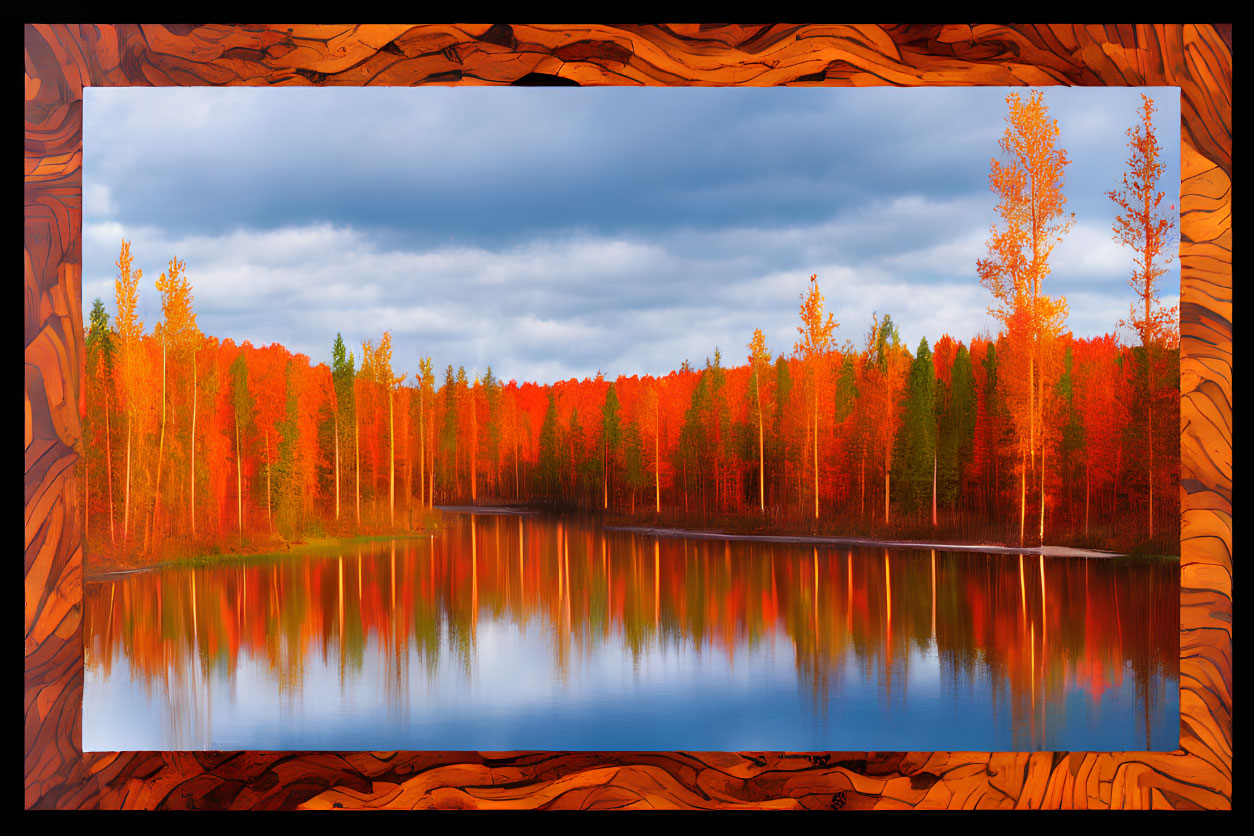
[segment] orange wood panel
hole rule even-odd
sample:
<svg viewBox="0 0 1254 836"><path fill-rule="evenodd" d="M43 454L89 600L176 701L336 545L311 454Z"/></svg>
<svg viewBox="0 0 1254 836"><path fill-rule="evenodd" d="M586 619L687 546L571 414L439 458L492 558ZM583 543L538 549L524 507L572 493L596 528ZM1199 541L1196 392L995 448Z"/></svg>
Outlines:
<svg viewBox="0 0 1254 836"><path fill-rule="evenodd" d="M1129 808L1229 808L1232 796L1232 277L1231 260L1232 54L1230 25L768 25L530 26L520 25L344 26L34 25L25 26L24 262L25 408L24 796L26 808L196 808L267 809L353 807L448 808ZM80 273L82 88L88 86L508 84L530 74L555 76L584 85L925 86L978 85L1179 86L1181 94L1181 701L1181 750L1171 753L621 753L396 752L392 753L81 753L83 555L79 490L74 473L83 404L84 353Z"/></svg>

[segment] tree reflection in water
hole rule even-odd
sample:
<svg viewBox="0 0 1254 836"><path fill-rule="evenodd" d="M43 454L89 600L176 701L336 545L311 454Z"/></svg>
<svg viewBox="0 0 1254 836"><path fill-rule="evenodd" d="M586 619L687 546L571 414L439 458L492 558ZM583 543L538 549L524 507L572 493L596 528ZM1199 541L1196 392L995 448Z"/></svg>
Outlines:
<svg viewBox="0 0 1254 836"><path fill-rule="evenodd" d="M912 692L912 664L931 666L930 690L984 689L994 716L1009 709L1015 748L1038 749L1077 693L1090 703L1131 677L1138 709L1137 730L1148 749L1166 689L1178 688L1179 565L1173 562L1037 558L1038 583L1027 582L1028 561L1019 556L657 538L625 532L606 532L578 519L456 515L434 539L402 540L204 568L170 568L88 582L85 607L85 655L90 677L108 678L119 663L151 695L155 687L171 706L171 724L192 740L204 738L214 715L206 683L215 677L233 683L241 653L265 663L276 694L299 697L312 654L336 667L341 684L361 674L368 654L378 654L388 712L403 720L418 694L433 691L442 653L454 655L463 678L472 679L483 620L524 630L536 624L546 625L553 675L564 686L593 653L615 651L639 675L641 658L651 653L722 654L734 669L740 654L786 639L795 649L795 677L808 691L812 712L825 719L851 681L873 682L886 706L900 705Z"/></svg>

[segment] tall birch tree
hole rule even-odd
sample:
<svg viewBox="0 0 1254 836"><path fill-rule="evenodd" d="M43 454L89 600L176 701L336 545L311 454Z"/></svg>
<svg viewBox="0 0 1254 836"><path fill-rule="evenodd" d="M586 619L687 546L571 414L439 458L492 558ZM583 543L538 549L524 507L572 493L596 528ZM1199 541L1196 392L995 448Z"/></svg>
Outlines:
<svg viewBox="0 0 1254 836"><path fill-rule="evenodd" d="M1008 95L1007 129L999 143L1005 161L991 160L990 188L998 198L997 212L1001 222L992 224L987 242L988 258L976 260L981 283L993 296L989 311L1006 328L1008 351L1021 354L1023 363L1007 358L1008 365L1026 365L1026 376L1006 376L1007 396L1020 445L1020 542L1024 537L1028 472L1040 475L1040 539L1044 537L1046 432L1044 399L1054 380L1050 373L1057 361L1056 342L1067 316L1066 298L1044 295L1041 285L1050 272L1049 259L1054 247L1072 227L1075 213L1065 215L1064 170L1069 161L1065 149L1058 146L1059 133L1057 121L1049 118L1041 90L1035 90L1025 102L1016 91Z"/></svg>

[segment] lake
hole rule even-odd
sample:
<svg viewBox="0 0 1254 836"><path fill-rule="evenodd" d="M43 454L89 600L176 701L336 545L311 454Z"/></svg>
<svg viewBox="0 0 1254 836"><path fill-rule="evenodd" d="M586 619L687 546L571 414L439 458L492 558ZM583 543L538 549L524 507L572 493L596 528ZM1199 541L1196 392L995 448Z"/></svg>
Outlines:
<svg viewBox="0 0 1254 836"><path fill-rule="evenodd" d="M1177 561L1073 558L672 538L601 529L591 520L541 515L445 513L445 527L432 538L342 543L336 548L194 568L172 567L103 577L85 582L83 750L277 750L1112 751L1177 748L1179 729L1179 565Z"/></svg>

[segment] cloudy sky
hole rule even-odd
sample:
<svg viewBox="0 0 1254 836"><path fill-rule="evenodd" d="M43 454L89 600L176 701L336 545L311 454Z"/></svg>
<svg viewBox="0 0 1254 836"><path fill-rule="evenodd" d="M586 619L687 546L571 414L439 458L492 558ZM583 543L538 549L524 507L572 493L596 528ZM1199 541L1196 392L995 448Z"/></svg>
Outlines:
<svg viewBox="0 0 1254 836"><path fill-rule="evenodd" d="M987 175L1005 126L1007 89L665 88L87 88L84 103L84 312L98 296L113 315L115 263L123 237L144 274L139 305L147 329L160 318L155 281L173 255L185 261L201 330L218 337L263 344L278 342L326 363L337 331L359 355L361 340L394 332L394 368L413 374L421 355L480 374L489 364L499 378L546 382L596 374L665 374L687 359L698 366L720 346L727 364L742 363L753 328L761 327L771 350L792 349L801 295L814 272L838 323L837 339L861 345L874 311L891 314L910 348L946 333L963 340L995 328L974 269L995 216ZM1044 99L1070 157L1064 190L1076 227L1054 253L1045 289L1070 300L1069 326L1078 337L1111 332L1130 305L1131 254L1110 240L1114 206L1104 193L1119 185L1128 154L1125 131L1136 119L1142 91L1154 98L1156 131L1165 152L1164 201L1179 206L1179 101L1176 89L1047 88ZM1165 304L1178 303L1178 262L1163 279Z"/></svg>

